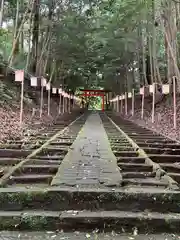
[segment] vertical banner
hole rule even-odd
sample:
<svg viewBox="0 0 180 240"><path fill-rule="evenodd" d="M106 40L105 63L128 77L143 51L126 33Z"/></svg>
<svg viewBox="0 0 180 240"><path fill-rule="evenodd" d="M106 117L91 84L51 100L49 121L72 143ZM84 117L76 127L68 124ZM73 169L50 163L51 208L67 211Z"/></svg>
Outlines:
<svg viewBox="0 0 180 240"><path fill-rule="evenodd" d="M16 70L15 73L15 81L18 82L23 82L24 80L24 70Z"/></svg>
<svg viewBox="0 0 180 240"><path fill-rule="evenodd" d="M128 111L127 106L127 92L125 92L125 114L126 116Z"/></svg>
<svg viewBox="0 0 180 240"><path fill-rule="evenodd" d="M21 82L21 95L20 110L20 125L22 125L23 117L23 106L24 90L24 70L16 70L15 73L15 81L17 82Z"/></svg>
<svg viewBox="0 0 180 240"><path fill-rule="evenodd" d="M134 110L135 100L134 102L135 96L135 92L133 88L132 91L132 116L134 116Z"/></svg>
<svg viewBox="0 0 180 240"><path fill-rule="evenodd" d="M177 116L176 118L177 114L176 97L176 78L174 75L173 80L173 104L174 112L173 117L174 129L178 128L177 127Z"/></svg>
<svg viewBox="0 0 180 240"><path fill-rule="evenodd" d="M52 88L52 93L55 94L57 93L57 89L56 88Z"/></svg>
<svg viewBox="0 0 180 240"><path fill-rule="evenodd" d="M152 123L154 123L155 111L155 84L154 82L151 86L150 84L150 89L149 90L151 94L152 92Z"/></svg>
<svg viewBox="0 0 180 240"><path fill-rule="evenodd" d="M142 101L141 108L141 117L143 120L144 116L144 93L145 95L144 90L144 85L141 89L140 87L140 95L142 95L142 98L141 103Z"/></svg>
<svg viewBox="0 0 180 240"><path fill-rule="evenodd" d="M170 92L170 88L169 84L163 84L162 87L162 93L165 94L169 94Z"/></svg>
<svg viewBox="0 0 180 240"><path fill-rule="evenodd" d="M37 77L31 77L30 79L31 83L31 87L32 86L36 87L37 85Z"/></svg>
<svg viewBox="0 0 180 240"><path fill-rule="evenodd" d="M47 83L46 79L43 77L41 79L41 85L42 87L46 87Z"/></svg>

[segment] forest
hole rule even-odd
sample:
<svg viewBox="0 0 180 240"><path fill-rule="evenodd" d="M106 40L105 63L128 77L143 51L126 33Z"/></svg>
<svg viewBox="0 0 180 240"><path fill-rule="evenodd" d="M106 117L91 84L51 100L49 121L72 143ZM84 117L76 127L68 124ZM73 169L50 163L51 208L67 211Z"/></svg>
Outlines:
<svg viewBox="0 0 180 240"><path fill-rule="evenodd" d="M79 1L73 0L1 0L0 21L0 63L2 68L24 69L28 73L34 76L43 76L56 87L63 86L64 89L69 89L73 92L77 92L80 87L89 88L103 88L108 89L112 92L114 96L130 92L134 89L138 93L140 87L156 83L159 85L166 83L172 84L172 77L176 75L177 83L177 93L180 88L180 75L179 71L180 51L180 2L175 0L103 0L83 0ZM141 106L137 105L137 110ZM160 108L164 113L164 108Z"/></svg>
<svg viewBox="0 0 180 240"><path fill-rule="evenodd" d="M18 68L22 68L34 75L38 76L42 75L51 78L54 83L59 85L64 84L74 89L80 86L101 86L112 89L112 92L119 93L130 90L134 87L155 82L160 83L169 82L175 74L179 78L179 58L180 50L179 45L180 17L180 2L173 0L167 0L163 1L157 0L133 0L89 1L85 0L79 1L74 0L62 1L54 0L50 1L42 0L1 0L0 24L1 28L0 33L0 48L1 60L6 63L9 67ZM180 85L178 80L178 89Z"/></svg>

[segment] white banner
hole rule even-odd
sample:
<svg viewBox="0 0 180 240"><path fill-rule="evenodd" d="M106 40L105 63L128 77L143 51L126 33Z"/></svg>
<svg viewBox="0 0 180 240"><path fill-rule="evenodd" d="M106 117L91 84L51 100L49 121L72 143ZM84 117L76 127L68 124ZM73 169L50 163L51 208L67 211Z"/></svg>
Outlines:
<svg viewBox="0 0 180 240"><path fill-rule="evenodd" d="M132 93L130 91L128 94L128 98L131 98L132 97Z"/></svg>
<svg viewBox="0 0 180 240"><path fill-rule="evenodd" d="M45 87L47 84L47 82L45 78L43 76L41 79L41 86Z"/></svg>
<svg viewBox="0 0 180 240"><path fill-rule="evenodd" d="M57 89L56 88L52 88L52 93L55 94L57 93Z"/></svg>
<svg viewBox="0 0 180 240"><path fill-rule="evenodd" d="M31 77L30 81L31 79L31 86L37 86L37 77Z"/></svg>
<svg viewBox="0 0 180 240"><path fill-rule="evenodd" d="M46 86L46 90L50 90L50 83L47 83Z"/></svg>
<svg viewBox="0 0 180 240"><path fill-rule="evenodd" d="M163 84L162 87L162 93L165 94L169 94L170 90L170 88L169 84Z"/></svg>
<svg viewBox="0 0 180 240"><path fill-rule="evenodd" d="M24 70L16 70L15 73L15 80L16 82L20 82L24 81Z"/></svg>
<svg viewBox="0 0 180 240"><path fill-rule="evenodd" d="M155 84L151 84L153 85L149 85L149 91L150 93L154 93L155 91Z"/></svg>
<svg viewBox="0 0 180 240"><path fill-rule="evenodd" d="M144 93L144 87L140 88L140 95L143 95Z"/></svg>
<svg viewBox="0 0 180 240"><path fill-rule="evenodd" d="M62 94L62 88L59 88L58 91L59 94Z"/></svg>

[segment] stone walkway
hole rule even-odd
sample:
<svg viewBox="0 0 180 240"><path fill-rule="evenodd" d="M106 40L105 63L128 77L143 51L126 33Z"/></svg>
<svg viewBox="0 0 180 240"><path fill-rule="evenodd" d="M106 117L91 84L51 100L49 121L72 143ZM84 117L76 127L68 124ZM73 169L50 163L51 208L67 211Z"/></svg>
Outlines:
<svg viewBox="0 0 180 240"><path fill-rule="evenodd" d="M98 228L97 231L91 232L87 232L81 233L83 232L64 233L47 231L45 232L0 232L0 240L51 240L49 239L58 240L88 240L86 239L93 240L143 240L176 240L180 239L179 235L171 234L165 234L153 235L149 234L143 235L137 235L137 236L125 234L124 235L118 234L113 231L110 233L98 233Z"/></svg>
<svg viewBox="0 0 180 240"><path fill-rule="evenodd" d="M58 171L56 175L52 181L51 185L55 185L57 186L62 185L77 186L81 185L96 186L103 186L103 185L111 187L116 186L120 186L122 181L122 177L118 168L116 158L111 150L107 135L104 128L100 117L98 113L92 113L88 118L71 147L68 153L60 166Z"/></svg>

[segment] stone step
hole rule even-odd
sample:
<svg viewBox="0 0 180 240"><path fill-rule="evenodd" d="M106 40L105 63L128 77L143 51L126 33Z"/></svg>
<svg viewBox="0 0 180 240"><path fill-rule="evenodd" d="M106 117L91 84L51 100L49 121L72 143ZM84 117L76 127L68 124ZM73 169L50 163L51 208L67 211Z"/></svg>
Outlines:
<svg viewBox="0 0 180 240"><path fill-rule="evenodd" d="M20 157L26 157L33 151L29 150L24 150L20 149L22 150L12 149L0 149L0 158L7 158L11 157L15 158Z"/></svg>
<svg viewBox="0 0 180 240"><path fill-rule="evenodd" d="M137 157L138 155L138 153L134 151L113 151L114 155L117 157Z"/></svg>
<svg viewBox="0 0 180 240"><path fill-rule="evenodd" d="M180 209L180 192L154 188L145 188L142 186L141 188L119 189L110 189L106 188L102 189L86 188L82 188L78 189L69 187L70 188L64 187L43 188L33 187L28 188L26 187L12 187L10 186L7 188L0 189L0 210L39 210L37 209L45 210L49 210L58 211L66 209L67 210L73 209L74 210L89 210L93 211L100 210L112 210L131 211L136 212L143 211L147 210L151 212L154 211L166 213L172 212L179 213Z"/></svg>
<svg viewBox="0 0 180 240"><path fill-rule="evenodd" d="M161 154L148 154L148 157L153 161L157 163L173 163L180 162L180 155L175 155L165 154L159 155Z"/></svg>
<svg viewBox="0 0 180 240"><path fill-rule="evenodd" d="M24 165L25 166L30 164L35 165L42 165L40 166L44 165L48 165L49 166L54 165L58 166L57 165L59 166L62 162L62 160L50 160L44 159L46 160L38 159L40 160L36 159L31 159L29 162Z"/></svg>
<svg viewBox="0 0 180 240"><path fill-rule="evenodd" d="M172 164L174 163L170 164L172 163L160 163L160 165L163 169L164 170L168 172L169 173L180 173L180 161L179 163L175 164L177 163Z"/></svg>
<svg viewBox="0 0 180 240"><path fill-rule="evenodd" d="M153 167L146 164L134 163L132 163L118 162L118 166L120 167L122 171L128 172L133 170L135 172L152 172L153 169L151 168Z"/></svg>
<svg viewBox="0 0 180 240"><path fill-rule="evenodd" d="M118 211L78 211L71 210L67 211L58 212L48 211L35 211L37 212L29 211L1 211L0 214L0 229L3 230L60 230L66 230L75 229L73 230L95 229L104 230L105 225L107 230L122 230L122 227L126 233L131 232L133 228L137 228L139 233L150 232L164 232L164 228L168 232L172 232L179 231L180 215L176 213L166 214L162 214L155 212L142 212L136 213L129 211L130 212Z"/></svg>
<svg viewBox="0 0 180 240"><path fill-rule="evenodd" d="M43 150L35 156L37 157L41 156L45 156L46 158L47 154L49 156L56 155L54 154L59 155L66 155L68 151L67 149L62 147L61 149L61 147L57 148L53 148L47 147L49 148L43 148Z"/></svg>
<svg viewBox="0 0 180 240"><path fill-rule="evenodd" d="M18 163L23 159L19 158L1 158L0 156L0 166L9 166L14 165Z"/></svg>
<svg viewBox="0 0 180 240"><path fill-rule="evenodd" d="M174 180L179 183L180 183L180 173L169 173L168 171L167 175L169 176Z"/></svg>
<svg viewBox="0 0 180 240"><path fill-rule="evenodd" d="M38 160L51 160L58 161L63 160L65 155L56 155L58 154L55 155L41 156L36 155L34 158Z"/></svg>
<svg viewBox="0 0 180 240"><path fill-rule="evenodd" d="M166 187L168 186L167 182L166 182L162 180L158 180L154 178L149 178L143 179L139 178L136 178L132 179L123 179L123 184L124 186L131 185L133 186L134 185L141 187L142 186L162 186Z"/></svg>
<svg viewBox="0 0 180 240"><path fill-rule="evenodd" d="M123 177L123 179L133 179L131 180L139 178L141 179L145 179L150 177L152 177L150 178L155 177L155 173L149 172L124 172L122 171L121 173Z"/></svg>
<svg viewBox="0 0 180 240"><path fill-rule="evenodd" d="M55 174L57 172L59 165L38 165L36 164L30 165L31 164L22 166L22 168L17 170L15 173L15 175L19 173L28 174Z"/></svg>
<svg viewBox="0 0 180 240"><path fill-rule="evenodd" d="M26 175L20 174L22 175L14 176L14 175L10 177L8 184L9 182L9 184L20 183L24 184L37 183L48 183L48 184L52 181L53 175L51 174L24 174Z"/></svg>
<svg viewBox="0 0 180 240"><path fill-rule="evenodd" d="M159 142L161 143L157 142L153 143L139 142L135 141L137 142L135 143L141 147L154 147L163 148L167 148L180 149L180 144L176 143L165 143Z"/></svg>
<svg viewBox="0 0 180 240"><path fill-rule="evenodd" d="M130 157L132 156L128 157L119 157L118 155L117 160L117 162L120 163L124 162L128 163L132 163L136 164L134 163L140 164L141 163L145 163L145 158L141 157Z"/></svg>
<svg viewBox="0 0 180 240"><path fill-rule="evenodd" d="M176 155L180 155L180 149L176 149L166 148L162 149L164 148L156 148L146 147L141 148L147 153L145 154L164 154L162 155L167 154Z"/></svg>
<svg viewBox="0 0 180 240"><path fill-rule="evenodd" d="M118 152L123 151L129 151L133 152L134 150L134 148L133 147L123 146L121 145L116 147L112 146L111 147L112 151Z"/></svg>

